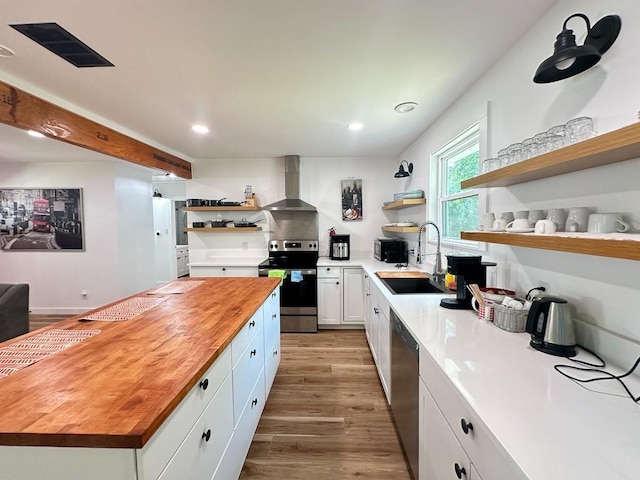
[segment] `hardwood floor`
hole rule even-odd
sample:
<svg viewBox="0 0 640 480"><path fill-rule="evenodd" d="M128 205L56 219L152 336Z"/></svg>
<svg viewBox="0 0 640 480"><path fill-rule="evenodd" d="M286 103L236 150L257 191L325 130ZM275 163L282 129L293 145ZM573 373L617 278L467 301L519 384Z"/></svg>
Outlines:
<svg viewBox="0 0 640 480"><path fill-rule="evenodd" d="M364 330L323 330L316 334L282 334L281 347L281 364L242 471L240 479L275 479L300 480L365 478L372 480L410 480L410 476L392 422L390 410L387 405L367 343Z"/></svg>

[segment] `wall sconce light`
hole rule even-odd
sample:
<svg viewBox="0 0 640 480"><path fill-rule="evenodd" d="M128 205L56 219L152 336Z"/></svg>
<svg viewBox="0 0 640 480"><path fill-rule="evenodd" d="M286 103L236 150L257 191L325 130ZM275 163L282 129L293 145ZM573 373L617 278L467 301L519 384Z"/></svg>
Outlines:
<svg viewBox="0 0 640 480"><path fill-rule="evenodd" d="M400 164L399 169L394 175L395 178L400 178L407 177L411 175L413 171L413 163L409 163L405 160L402 160ZM407 170L404 169L403 164L407 164Z"/></svg>
<svg viewBox="0 0 640 480"><path fill-rule="evenodd" d="M550 83L576 75L590 68L598 63L604 53L611 47L618 37L621 27L621 18L617 15L609 15L602 18L591 27L589 19L583 13L577 13L568 17L565 21L561 32L556 38L553 55L542 62L536 72L533 79L535 83ZM587 34L583 45L577 47L573 30L567 29L567 24L573 17L580 17L586 22Z"/></svg>

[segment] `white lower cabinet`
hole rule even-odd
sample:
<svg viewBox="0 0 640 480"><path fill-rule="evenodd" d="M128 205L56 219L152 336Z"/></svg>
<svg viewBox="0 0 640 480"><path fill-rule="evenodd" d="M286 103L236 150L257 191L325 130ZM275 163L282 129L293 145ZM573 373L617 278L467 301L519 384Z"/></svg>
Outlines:
<svg viewBox="0 0 640 480"><path fill-rule="evenodd" d="M365 294L363 270L359 267L318 267L318 326L345 326L363 325L365 316Z"/></svg>
<svg viewBox="0 0 640 480"><path fill-rule="evenodd" d="M389 318L390 313L390 305L382 293L373 282L368 279L368 291L366 295L367 311L365 323L365 329L370 348L387 401L390 405L391 397L391 334Z"/></svg>
<svg viewBox="0 0 640 480"><path fill-rule="evenodd" d="M419 476L420 480L470 479L470 462L464 450L449 427L447 423L424 383L420 381L419 393L420 397L419 409L420 407L419 434L420 441L419 450Z"/></svg>
<svg viewBox="0 0 640 480"><path fill-rule="evenodd" d="M500 480L523 480L527 478L504 450L446 375L429 354L420 348L420 423L419 427L420 457L420 479L453 479L458 478L475 479L480 478ZM455 463L465 470L466 476L458 477L455 473Z"/></svg>
<svg viewBox="0 0 640 480"><path fill-rule="evenodd" d="M258 277L258 266L189 266L189 273L191 277Z"/></svg>

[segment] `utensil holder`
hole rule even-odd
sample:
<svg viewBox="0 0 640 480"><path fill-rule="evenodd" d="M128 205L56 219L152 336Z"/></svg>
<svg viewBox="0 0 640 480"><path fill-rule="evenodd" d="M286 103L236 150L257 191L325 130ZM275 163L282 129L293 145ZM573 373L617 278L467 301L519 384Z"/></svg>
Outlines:
<svg viewBox="0 0 640 480"><path fill-rule="evenodd" d="M519 310L515 309L499 304L494 304L494 324L501 329L511 332L524 332L526 327L526 323L529 310L524 308ZM524 303L524 299L517 298L515 299Z"/></svg>

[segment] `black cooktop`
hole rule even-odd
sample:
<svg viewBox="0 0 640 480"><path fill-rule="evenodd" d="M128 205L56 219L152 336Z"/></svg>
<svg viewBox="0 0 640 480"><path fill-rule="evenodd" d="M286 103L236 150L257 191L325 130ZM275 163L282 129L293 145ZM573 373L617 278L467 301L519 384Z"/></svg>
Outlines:
<svg viewBox="0 0 640 480"><path fill-rule="evenodd" d="M292 269L315 268L318 260L318 252L277 252L275 253L271 253L268 259L259 264L259 268L284 269Z"/></svg>

